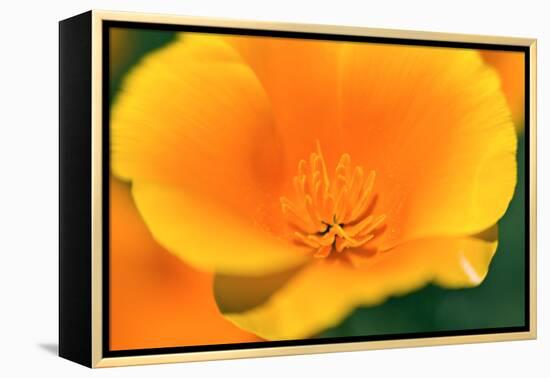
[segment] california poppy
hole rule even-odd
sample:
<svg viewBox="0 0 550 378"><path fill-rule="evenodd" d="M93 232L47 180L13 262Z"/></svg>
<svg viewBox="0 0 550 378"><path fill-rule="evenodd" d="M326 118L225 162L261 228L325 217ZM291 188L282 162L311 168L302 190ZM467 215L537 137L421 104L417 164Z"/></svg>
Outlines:
<svg viewBox="0 0 550 378"><path fill-rule="evenodd" d="M155 241L190 266L215 273L214 291L217 304L225 316L240 327L263 338L275 340L309 337L339 322L357 306L378 304L393 295L403 295L430 282L451 288L473 287L482 283L498 243L496 223L506 211L516 184L516 134L496 72L485 64L477 50L274 38L188 34L145 57L128 75L111 113L112 167L115 176L132 183L132 198Z"/></svg>

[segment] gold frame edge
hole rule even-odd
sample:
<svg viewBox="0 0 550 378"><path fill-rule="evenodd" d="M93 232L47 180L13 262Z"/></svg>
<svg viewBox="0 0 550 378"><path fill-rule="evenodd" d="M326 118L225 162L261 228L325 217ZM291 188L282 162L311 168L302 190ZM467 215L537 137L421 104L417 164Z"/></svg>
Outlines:
<svg viewBox="0 0 550 378"><path fill-rule="evenodd" d="M103 148L102 143L102 29L102 18L98 16L96 12L92 10L92 64L91 81L92 92L91 96L92 102L91 116L92 164L91 170L92 174L92 245L91 262L92 284L92 322L91 327L92 331L91 360L92 367L98 366L103 357L102 306L102 211L102 152Z"/></svg>

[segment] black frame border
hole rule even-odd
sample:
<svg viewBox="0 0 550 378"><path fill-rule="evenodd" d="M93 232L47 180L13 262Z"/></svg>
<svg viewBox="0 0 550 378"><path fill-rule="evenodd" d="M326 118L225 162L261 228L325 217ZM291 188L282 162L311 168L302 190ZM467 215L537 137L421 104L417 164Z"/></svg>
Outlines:
<svg viewBox="0 0 550 378"><path fill-rule="evenodd" d="M59 300L58 308L59 314L58 326L59 356L91 368L92 336L92 274L90 264L92 235L91 230L92 214L91 135L91 107L92 79L91 75L92 55L92 12L88 11L59 22L59 157L59 250L58 254Z"/></svg>
<svg viewBox="0 0 550 378"><path fill-rule="evenodd" d="M155 23L123 21L103 20L102 25L102 133L102 191L103 195L102 212L102 303L102 358L219 351L314 345L414 339L461 336L497 334L517 332L527 332L531 331L530 316L530 229L531 203L530 199L531 179L530 167L531 163L530 117L531 101L531 59L529 46L505 45L490 43L439 41L424 39L416 39L319 33L224 27L188 25L178 25ZM123 350L110 350L109 283L110 209L109 186L110 162L110 134L109 31L111 27L179 32L187 32L271 37L373 43L418 46L460 48L490 50L523 52L525 60L525 92L524 121L525 153L525 262L525 303L524 326L408 333L383 335L336 337L327 338L221 344Z"/></svg>

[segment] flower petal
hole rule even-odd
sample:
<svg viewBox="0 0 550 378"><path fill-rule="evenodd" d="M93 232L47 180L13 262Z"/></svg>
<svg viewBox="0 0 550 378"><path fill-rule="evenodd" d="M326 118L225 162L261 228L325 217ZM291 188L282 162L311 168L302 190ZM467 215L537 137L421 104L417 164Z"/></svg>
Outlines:
<svg viewBox="0 0 550 378"><path fill-rule="evenodd" d="M206 270L222 273L259 276L288 269L299 265L307 258L303 247L295 246L285 240L280 239L268 230L250 220L209 201L208 197L188 193L177 187L144 182L133 182L132 193L138 208L154 238L162 244L165 248L193 266Z"/></svg>
<svg viewBox="0 0 550 378"><path fill-rule="evenodd" d="M278 290L288 283L289 280L301 270L304 266L300 266L295 268L280 272L259 277L253 276L236 276L217 274L214 281L214 292L219 309L224 313L234 313L247 311L264 303Z"/></svg>
<svg viewBox="0 0 550 378"><path fill-rule="evenodd" d="M150 180L204 190L210 187L220 197L228 199L227 191L239 190L252 184L268 186L277 183L280 173L280 146L274 128L268 100L253 72L243 63L232 48L219 39L203 37L197 41L192 35L175 42L148 55L126 78L121 92L112 108L111 125L112 166L116 175L127 180ZM223 194L218 188L223 185ZM242 198L232 199L240 202Z"/></svg>
<svg viewBox="0 0 550 378"><path fill-rule="evenodd" d="M511 110L516 129L519 133L523 130L525 119L524 109L525 101L525 54L521 52L499 51L491 50L483 50L481 52L483 59L498 71L501 81L501 86Z"/></svg>
<svg viewBox="0 0 550 378"><path fill-rule="evenodd" d="M234 292L218 290L222 285L215 284L217 302L225 316L240 327L269 340L299 339L309 337L339 323L355 308L362 305L377 305L393 295L404 295L430 282L435 282L443 286L456 288L476 286L481 283L488 271L488 267L497 247L496 226L481 234L469 237L453 238L432 238L405 243L394 249L366 259L364 265L354 269L348 265L328 260L321 260L304 268L288 278L285 284L274 290L267 285L263 286L272 291L259 296L257 292L251 292L257 302L258 306L243 305L240 311L238 306L231 307L231 303L236 301L246 303L249 295L245 286L236 284ZM257 287L252 281L248 281L247 287ZM230 280L224 276L225 286Z"/></svg>
<svg viewBox="0 0 550 378"><path fill-rule="evenodd" d="M110 326L110 350L126 350L131 349L259 341L257 337L236 327L221 316L214 301L211 290L212 275L195 270L170 254L156 243L143 223L133 203L128 186L115 179L111 179L110 186Z"/></svg>
<svg viewBox="0 0 550 378"><path fill-rule="evenodd" d="M415 47L384 45L347 45L343 55L343 127L347 142L346 151L366 168L377 171L377 210L387 215L386 249L401 241L440 235L470 235L481 231L496 223L505 212L512 197L516 181L516 138L506 101L501 91L497 73L486 65L476 51L451 48Z"/></svg>
<svg viewBox="0 0 550 378"><path fill-rule="evenodd" d="M456 258L448 259L442 256L438 256L436 275L435 282L441 286L449 288L455 288L474 287L480 284L485 278L488 272L489 266L498 246L498 228L496 225L472 237L466 238L461 238L447 239L440 239L434 242L432 248L452 248L456 253Z"/></svg>
<svg viewBox="0 0 550 378"><path fill-rule="evenodd" d="M295 171L297 162L315 150L315 139L319 140L323 146L324 152L330 161L339 157L338 150L340 136L338 131L342 104L339 89L340 76L339 63L342 44L336 42L289 38L274 38L239 36L232 36L224 38L234 47L253 70L265 89L271 103L277 129L281 135L290 170Z"/></svg>
<svg viewBox="0 0 550 378"><path fill-rule="evenodd" d="M285 226L280 213L279 196L283 184L284 156L277 131L274 127L269 102L260 83L251 69L245 65L234 49L221 39L214 36L185 34L175 42L149 55L129 74L112 112L112 167L118 177L132 181L135 201L156 240L167 249L199 268L243 274L263 274L293 265L300 257L269 234ZM247 235L252 235L252 244L246 245Z"/></svg>

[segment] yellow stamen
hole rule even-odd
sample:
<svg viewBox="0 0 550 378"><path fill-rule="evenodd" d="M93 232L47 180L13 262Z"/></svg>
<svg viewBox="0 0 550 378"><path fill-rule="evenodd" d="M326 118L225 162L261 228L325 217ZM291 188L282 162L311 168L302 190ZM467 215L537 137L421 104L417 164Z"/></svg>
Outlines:
<svg viewBox="0 0 550 378"><path fill-rule="evenodd" d="M358 248L362 247L376 237L378 231L386 220L386 216L369 214L369 207L372 202L372 194L376 175L374 171L366 172L359 166L355 167L351 166L351 158L349 154L342 154L335 169L332 182L329 176L326 163L318 140L316 146L316 151L310 155L308 160L300 160L297 174L293 179L295 194L294 202L285 197L280 198L283 213L289 223L299 230L293 234L297 242L313 249L313 256L317 258L326 258L334 251L341 253L347 248Z"/></svg>

